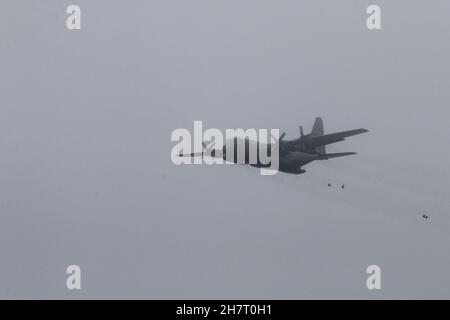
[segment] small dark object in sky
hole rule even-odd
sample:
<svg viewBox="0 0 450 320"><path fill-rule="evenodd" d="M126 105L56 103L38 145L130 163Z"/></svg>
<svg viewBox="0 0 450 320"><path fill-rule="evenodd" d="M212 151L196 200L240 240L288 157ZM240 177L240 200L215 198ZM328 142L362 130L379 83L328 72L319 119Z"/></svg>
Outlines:
<svg viewBox="0 0 450 320"><path fill-rule="evenodd" d="M341 187L341 189L344 189L344 184L342 184Z"/></svg>
<svg viewBox="0 0 450 320"><path fill-rule="evenodd" d="M331 185L332 184L328 183L328 187L331 187Z"/></svg>
<svg viewBox="0 0 450 320"><path fill-rule="evenodd" d="M425 219L428 219L428 216L425 214L424 214L421 216Z"/></svg>

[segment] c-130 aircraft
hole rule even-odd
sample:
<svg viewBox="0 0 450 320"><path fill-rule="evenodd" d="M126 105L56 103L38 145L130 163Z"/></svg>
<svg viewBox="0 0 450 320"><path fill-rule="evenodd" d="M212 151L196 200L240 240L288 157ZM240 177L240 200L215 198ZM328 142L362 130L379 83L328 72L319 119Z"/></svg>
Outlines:
<svg viewBox="0 0 450 320"><path fill-rule="evenodd" d="M330 153L326 153L326 145L342 141L351 136L367 132L369 131L365 129L357 129L328 134L324 134L323 120L318 116L315 120L312 130L309 134L304 134L302 125L300 128L300 137L292 140L284 140L285 132L282 133L278 141L279 145L279 171L291 174L301 174L307 172L301 168L311 162L317 160L323 160L357 154L354 152ZM250 163L250 145L251 141L247 138L243 142L245 146L245 160L238 161L237 151L238 142L239 138L234 137L234 157L231 161L237 164L245 164L260 168L268 168L271 164L264 164L259 161L259 148L262 143L257 141L258 158L256 163ZM226 149L227 143L225 143L222 149L215 149L209 150L207 145L203 142L203 147L207 152L184 154L179 155L183 157L188 156L192 157L205 155L213 157L220 157L225 160L230 161L226 156ZM271 150L270 146L265 146L269 157Z"/></svg>

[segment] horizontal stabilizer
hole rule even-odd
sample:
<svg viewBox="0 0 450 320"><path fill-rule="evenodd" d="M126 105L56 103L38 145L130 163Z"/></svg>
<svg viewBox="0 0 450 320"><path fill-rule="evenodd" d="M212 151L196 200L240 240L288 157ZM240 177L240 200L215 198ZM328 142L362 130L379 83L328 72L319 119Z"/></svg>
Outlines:
<svg viewBox="0 0 450 320"><path fill-rule="evenodd" d="M343 152L341 153L332 153L321 155L319 158L319 160L324 160L332 158L340 157L345 156L358 154L355 152Z"/></svg>

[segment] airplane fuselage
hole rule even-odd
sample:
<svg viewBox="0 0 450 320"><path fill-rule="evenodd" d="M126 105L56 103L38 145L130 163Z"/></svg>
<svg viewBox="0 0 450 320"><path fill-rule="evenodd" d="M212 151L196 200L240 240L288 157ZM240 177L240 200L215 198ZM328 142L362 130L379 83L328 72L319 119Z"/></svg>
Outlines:
<svg viewBox="0 0 450 320"><path fill-rule="evenodd" d="M237 137L227 140L221 149L208 149L204 144L204 149L208 151L199 153L182 154L179 156L209 156L223 159L228 162L239 164L246 164L254 167L276 169L282 172L294 174L300 174L306 172L301 167L315 160L324 160L357 154L354 152L347 152L327 153L325 146L337 142L343 141L348 137L367 132L364 128L344 131L328 134L324 133L323 123L321 118L317 116L310 134L303 134L303 130L300 125L300 137L292 140L283 140L285 135L284 131L275 143L271 140L272 144L267 141L266 143L250 140L247 138ZM277 151L277 157L272 157L271 153ZM235 150L226 150L228 146Z"/></svg>
<svg viewBox="0 0 450 320"><path fill-rule="evenodd" d="M237 141L235 138L234 144L235 150L233 159L228 159L231 157L226 157L227 153L226 144L222 149L223 159L237 164L245 164L260 168L265 168L270 167L270 163L268 164L260 160L259 153L259 149L267 150L267 154L271 156L272 145L250 141L247 138L242 144L246 154L239 158L238 155ZM320 158L320 154L316 154L299 151L293 151L285 152L282 147L279 151L279 162L278 170L282 172L297 174L304 173L305 171L301 169L302 166ZM250 153L252 144L256 144L255 150L257 150L257 157L256 161L251 161Z"/></svg>

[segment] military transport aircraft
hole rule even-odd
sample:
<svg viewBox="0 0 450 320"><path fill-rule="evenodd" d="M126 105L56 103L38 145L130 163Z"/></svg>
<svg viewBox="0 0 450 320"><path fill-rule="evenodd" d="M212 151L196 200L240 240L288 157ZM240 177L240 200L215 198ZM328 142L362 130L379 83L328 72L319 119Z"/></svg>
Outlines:
<svg viewBox="0 0 450 320"><path fill-rule="evenodd" d="M324 134L323 121L318 116L315 120L311 133L304 135L302 126L300 126L300 137L292 140L282 140L285 136L284 132L280 135L279 142L279 171L292 174L300 174L306 172L301 167L315 160L323 160L357 154L354 152L330 153L326 153L326 145L342 141L347 137L367 132L369 131L365 129L357 129L329 134ZM238 164L246 164L260 168L268 168L271 164L264 164L259 161L259 156L256 163L250 163L249 158L250 144L254 142L246 138L243 142L245 146L245 161L238 161L237 152L238 140L243 138L234 138L234 159L231 161ZM185 157L204 156L219 157L230 161L226 156L226 147L228 143L225 143L222 149L208 149L207 145L203 144L204 151L200 153L180 154L179 156ZM271 147L265 146L269 157L270 155ZM256 142L259 155L259 148L262 142Z"/></svg>

